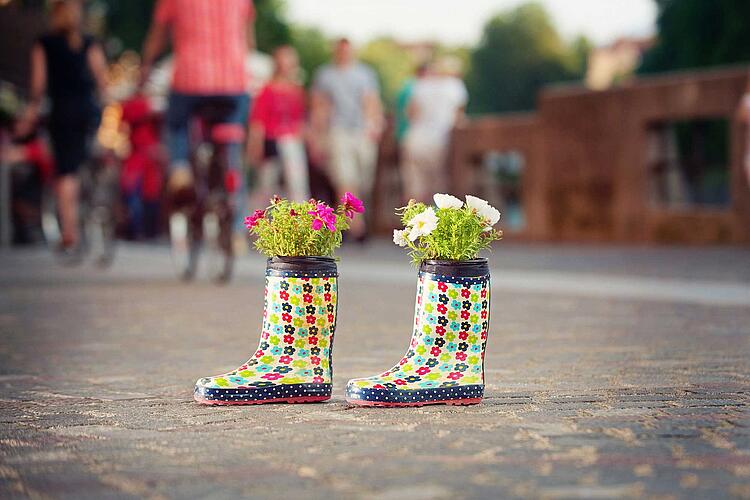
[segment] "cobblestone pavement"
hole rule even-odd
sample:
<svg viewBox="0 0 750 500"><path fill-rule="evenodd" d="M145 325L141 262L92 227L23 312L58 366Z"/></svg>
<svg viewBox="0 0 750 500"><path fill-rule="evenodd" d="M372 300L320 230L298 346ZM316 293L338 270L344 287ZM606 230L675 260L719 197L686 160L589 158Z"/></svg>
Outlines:
<svg viewBox="0 0 750 500"><path fill-rule="evenodd" d="M405 351L411 325L415 275L403 256L383 245L364 251L343 252L339 326L336 339L334 399L324 404L210 408L192 402L192 385L199 376L219 373L241 364L255 347L261 318L263 261L256 257L243 258L236 281L220 288L200 279L189 286L175 281L165 247L122 247L113 270L59 268L43 251L0 252L0 497L147 498L431 498L570 497L750 498L749 332L750 328L750 251L735 249L669 249L518 246L502 244L492 256L494 291L485 401L479 406L408 409L349 408L342 399L346 379L376 373L390 366Z"/></svg>

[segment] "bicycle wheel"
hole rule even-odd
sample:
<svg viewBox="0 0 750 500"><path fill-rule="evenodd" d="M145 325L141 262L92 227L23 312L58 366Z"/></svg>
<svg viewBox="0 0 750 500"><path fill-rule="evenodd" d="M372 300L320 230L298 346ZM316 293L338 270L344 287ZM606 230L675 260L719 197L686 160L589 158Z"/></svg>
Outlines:
<svg viewBox="0 0 750 500"><path fill-rule="evenodd" d="M86 235L89 251L96 265L102 267L107 267L112 264L114 258L116 235L116 226L115 213L119 187L118 178L119 169L116 164L102 156L94 159L90 165L90 185L88 191L88 202L90 206L86 213Z"/></svg>
<svg viewBox="0 0 750 500"><path fill-rule="evenodd" d="M231 244L231 219L218 211L210 210L203 216L203 239L205 247L205 258L207 269L210 279L217 283L222 284L230 280L233 269L233 263L234 259Z"/></svg>
<svg viewBox="0 0 750 500"><path fill-rule="evenodd" d="M197 237L189 216L185 211L175 211L170 215L169 222L169 231L172 261L179 278L185 281L193 280L197 266L198 252Z"/></svg>
<svg viewBox="0 0 750 500"><path fill-rule="evenodd" d="M96 265L103 268L109 267L112 263L114 258L115 244L115 226L114 217L109 208L102 206L93 208L87 222L86 235L89 251Z"/></svg>

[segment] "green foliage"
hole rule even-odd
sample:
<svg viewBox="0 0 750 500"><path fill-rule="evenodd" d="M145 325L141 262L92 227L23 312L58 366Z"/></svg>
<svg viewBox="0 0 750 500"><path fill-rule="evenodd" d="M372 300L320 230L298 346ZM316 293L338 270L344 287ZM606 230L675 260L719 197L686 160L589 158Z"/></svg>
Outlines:
<svg viewBox="0 0 750 500"><path fill-rule="evenodd" d="M471 69L467 77L467 83L471 96L468 111L474 113L506 112L534 109L537 92L545 85L553 82L577 80L583 76L584 69L574 48L568 47L554 27L548 14L540 4L529 3L491 19L485 26L482 39L471 55Z"/></svg>
<svg viewBox="0 0 750 500"><path fill-rule="evenodd" d="M747 23L750 18L750 2L743 0L656 0L659 10L657 22L658 32L658 40L655 46L646 53L638 72L643 74L744 62L750 61L750 30Z"/></svg>
<svg viewBox="0 0 750 500"><path fill-rule="evenodd" d="M258 219L254 227L250 227L250 233L256 237L255 248L261 253L269 257L278 256L333 256L335 250L342 244L342 232L349 228L349 220L344 213L343 207L339 207L335 214L335 231L331 231L324 226L317 230L313 229L313 221L315 217L308 212L315 211L317 203L309 202L298 203L282 199L274 201L265 211L265 216Z"/></svg>
<svg viewBox="0 0 750 500"><path fill-rule="evenodd" d="M359 56L362 61L371 65L378 75L380 81L382 97L387 105L392 105L403 83L412 76L417 63L412 58L396 41L390 38L385 37L373 40L362 47L359 52Z"/></svg>
<svg viewBox="0 0 750 500"><path fill-rule="evenodd" d="M578 74L582 76L586 74L588 67L588 59L590 54L594 47L593 42L583 35L578 35L573 41L570 47L574 71Z"/></svg>
<svg viewBox="0 0 750 500"><path fill-rule="evenodd" d="M120 49L140 51L148 29L150 25L155 3L155 0L99 0L106 7L106 27L108 35L120 41Z"/></svg>
<svg viewBox="0 0 750 500"><path fill-rule="evenodd" d="M315 28L299 27L292 27L292 44L298 52L303 73L303 78L305 85L310 85L313 77L317 68L329 61L331 56L331 43L320 30Z"/></svg>
<svg viewBox="0 0 750 500"><path fill-rule="evenodd" d="M491 247L492 242L502 239L502 231L493 229L485 230L485 222L474 209L465 205L461 208L440 208L434 209L438 220L436 228L428 234L420 237L415 241L407 241L406 245L413 264L418 265L425 260L431 259L463 261L477 258L480 252ZM397 212L404 226L409 227L413 219L427 210L428 206L422 203L411 203Z"/></svg>
<svg viewBox="0 0 750 500"><path fill-rule="evenodd" d="M284 2L281 0L255 0L256 19L254 24L255 30L256 46L258 50L269 54L275 48L281 45L290 44L292 41L292 31L285 16L284 7Z"/></svg>

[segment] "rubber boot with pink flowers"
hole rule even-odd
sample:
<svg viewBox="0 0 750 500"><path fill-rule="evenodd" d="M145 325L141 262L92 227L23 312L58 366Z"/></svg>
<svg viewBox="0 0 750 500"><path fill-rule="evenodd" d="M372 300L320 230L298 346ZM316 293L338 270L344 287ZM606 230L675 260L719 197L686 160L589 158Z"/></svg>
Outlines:
<svg viewBox="0 0 750 500"><path fill-rule="evenodd" d="M399 212L406 229L394 231L394 243L409 248L413 262L419 266L413 331L407 352L395 366L378 375L350 380L346 389L346 399L349 404L386 407L437 404L466 405L479 403L484 395L484 370L485 350L490 324L490 274L487 259L476 257L479 252L501 237L501 233L491 227L498 221L500 214L486 202L468 195L466 203L451 195L435 195L436 208L413 202Z"/></svg>
<svg viewBox="0 0 750 500"><path fill-rule="evenodd" d="M275 403L305 403L330 400L332 388L332 351L336 324L338 285L337 265L331 254L341 244L341 232L349 228L349 220L365 209L359 200L347 193L336 210L314 199L300 204L276 198L268 209L256 212L245 220L250 232L257 237L256 248L269 257L266 270L263 321L258 348L248 361L229 373L198 379L193 396L200 403L218 405Z"/></svg>
<svg viewBox="0 0 750 500"><path fill-rule="evenodd" d="M329 258L304 257L288 258L276 257L269 260L267 264L263 324L259 346L251 358L237 369L223 375L202 378L197 381L195 389L195 400L208 404L244 404L278 402L298 403L324 401L331 397L332 370L331 355L336 323L337 291L337 273L335 261Z"/></svg>

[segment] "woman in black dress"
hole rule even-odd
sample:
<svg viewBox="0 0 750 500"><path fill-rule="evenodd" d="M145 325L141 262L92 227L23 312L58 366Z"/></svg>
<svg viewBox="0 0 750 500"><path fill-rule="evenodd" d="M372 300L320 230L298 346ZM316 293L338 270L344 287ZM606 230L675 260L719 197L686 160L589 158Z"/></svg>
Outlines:
<svg viewBox="0 0 750 500"><path fill-rule="evenodd" d="M51 30L37 40L31 51L31 102L21 120L20 130L30 130L36 125L44 95L48 95L50 101L49 130L55 161L55 188L62 229L61 251L76 250L80 239L78 217L79 184L78 169L89 157L89 141L100 120L99 98L103 97L105 89L106 61L102 47L89 36L82 33L81 27L83 6L81 0L56 0L51 7Z"/></svg>

